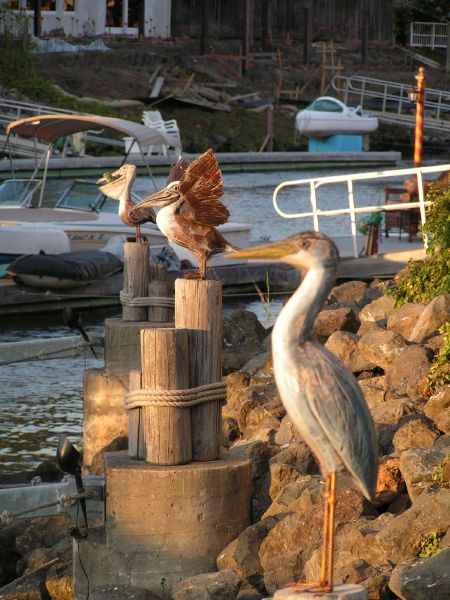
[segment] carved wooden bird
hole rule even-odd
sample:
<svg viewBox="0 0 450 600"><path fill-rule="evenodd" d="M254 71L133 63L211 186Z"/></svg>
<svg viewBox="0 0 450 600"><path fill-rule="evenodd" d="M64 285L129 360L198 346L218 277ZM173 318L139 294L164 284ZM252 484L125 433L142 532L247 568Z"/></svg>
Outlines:
<svg viewBox="0 0 450 600"><path fill-rule="evenodd" d="M136 166L129 164L124 164L117 170L113 172L104 174L102 178L97 181L97 184L101 186L100 189L106 196L119 201L119 215L121 219L125 224L136 228L136 241L142 242L146 239L141 235L140 226L145 223L149 222L156 223L156 214L150 206L144 207L138 203L134 203L131 197L131 188L136 176Z"/></svg>
<svg viewBox="0 0 450 600"><path fill-rule="evenodd" d="M189 164L185 159L181 159L173 168L169 176L169 183L164 189L146 198L139 203L138 207L162 206L157 215L156 222L160 230L172 241L190 250L196 258L199 264L199 274L188 273L186 277L195 277L206 278L206 268L208 259L216 254L238 249L231 244L217 231L216 226L226 223L229 217L229 212L220 199L223 194L223 181L217 160L212 150L209 150Z"/></svg>

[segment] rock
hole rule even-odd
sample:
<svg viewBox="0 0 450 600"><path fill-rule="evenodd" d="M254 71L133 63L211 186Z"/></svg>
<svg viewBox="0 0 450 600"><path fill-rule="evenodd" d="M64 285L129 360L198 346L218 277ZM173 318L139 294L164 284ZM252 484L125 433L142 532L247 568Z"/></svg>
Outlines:
<svg viewBox="0 0 450 600"><path fill-rule="evenodd" d="M1 600L48 600L48 594L45 585L45 580L47 572L54 563L56 561L52 561L13 581L0 589L0 596Z"/></svg>
<svg viewBox="0 0 450 600"><path fill-rule="evenodd" d="M356 280L351 280L333 288L330 293L329 298L330 302L336 302L342 304L350 304L354 303L360 305L360 304L369 285L365 282Z"/></svg>
<svg viewBox="0 0 450 600"><path fill-rule="evenodd" d="M450 433L450 385L446 385L437 389L437 390L429 399L423 408L425 415L432 419L439 430L445 433Z"/></svg>
<svg viewBox="0 0 450 600"><path fill-rule="evenodd" d="M51 599L54 600L73 600L73 584L72 561L70 560L65 562L59 563L51 567L48 571L46 575L45 585ZM106 599L115 598L112 594L111 596L102 596ZM91 598L93 599L97 597L92 594ZM128 596L123 595L122 598L126 598ZM138 596L135 596L135 600L138 600ZM143 600L146 598L141 596Z"/></svg>
<svg viewBox="0 0 450 600"><path fill-rule="evenodd" d="M244 589L244 583L239 592L236 600L261 600L265 597L265 592L261 593L253 587L246 585Z"/></svg>
<svg viewBox="0 0 450 600"><path fill-rule="evenodd" d="M449 548L431 557L411 560L396 567L393 572L389 583L389 587L397 596L403 600L447 600L450 596L450 548Z"/></svg>
<svg viewBox="0 0 450 600"><path fill-rule="evenodd" d="M40 477L43 482L54 482L59 481L63 478L64 474L54 460L47 460L39 464L33 472L33 477Z"/></svg>
<svg viewBox="0 0 450 600"><path fill-rule="evenodd" d="M294 441L301 441L301 437L292 423L289 416L286 414L281 421L280 427L278 431L275 436L275 442L279 445L288 444Z"/></svg>
<svg viewBox="0 0 450 600"><path fill-rule="evenodd" d="M353 372L359 372L367 370L373 370L376 366L375 364L365 359L358 351L358 344L359 338L356 334L345 331L335 331L330 336L324 345L336 356Z"/></svg>
<svg viewBox="0 0 450 600"><path fill-rule="evenodd" d="M392 453L393 449L392 442L395 431L395 426L387 423L377 423L375 420L375 429L378 441L379 451L380 455L388 455Z"/></svg>
<svg viewBox="0 0 450 600"><path fill-rule="evenodd" d="M247 390L256 390L263 391L262 403L257 405L248 412L246 416L243 432L244 436L248 438L258 437L257 432L262 429L270 429L274 432L278 431L281 419L286 415L286 411L282 403L275 385L270 384L265 386L250 386Z"/></svg>
<svg viewBox="0 0 450 600"><path fill-rule="evenodd" d="M366 402L370 409L377 406L385 404L386 388L386 380L385 376L378 376L360 380L358 380L359 385L364 395Z"/></svg>
<svg viewBox="0 0 450 600"><path fill-rule="evenodd" d="M153 595L150 591L139 588L126 584L121 585L115 584L107 584L96 587L89 593L89 600L157 600L157 596ZM60 600L59 596L55 596L55 600Z"/></svg>
<svg viewBox="0 0 450 600"><path fill-rule="evenodd" d="M306 443L302 442L298 442L294 443L291 443L288 447L283 449L273 457L270 461L271 466L277 463L289 465L301 473L306 474L318 473L318 466L312 453Z"/></svg>
<svg viewBox="0 0 450 600"><path fill-rule="evenodd" d="M370 321L379 323L385 325L389 316L395 312L395 299L384 295L368 304L361 310L359 317L361 322L364 321Z"/></svg>
<svg viewBox="0 0 450 600"><path fill-rule="evenodd" d="M41 567L47 563L51 560L51 553L50 549L46 548L39 547L34 549L29 552L23 557L24 569L23 575L25 575Z"/></svg>
<svg viewBox="0 0 450 600"><path fill-rule="evenodd" d="M432 448L411 448L401 453L399 463L399 468L405 481L409 496L414 503L425 489L429 487L433 482L433 475L437 466L446 457L446 453Z"/></svg>
<svg viewBox="0 0 450 600"><path fill-rule="evenodd" d="M259 590L263 591L263 572L258 553L262 542L269 532L281 519L283 515L265 518L248 527L220 553L217 559L217 566L219 570L231 569L244 581Z"/></svg>
<svg viewBox="0 0 450 600"><path fill-rule="evenodd" d="M344 330L352 332L356 332L359 327L359 321L352 307L338 307L333 309L327 309L320 311L315 320L313 328L313 335L321 342L325 342L332 333L338 330Z"/></svg>
<svg viewBox="0 0 450 600"><path fill-rule="evenodd" d="M392 366L396 358L407 346L406 341L398 334L394 332L383 330L376 330L365 334L361 337L358 343L358 350L367 360L374 363L378 366L385 370L389 370Z"/></svg>
<svg viewBox="0 0 450 600"><path fill-rule="evenodd" d="M385 331L385 328L381 326L376 322L372 321L361 321L361 324L357 332L356 332L359 337L361 337L367 333L377 331Z"/></svg>
<svg viewBox="0 0 450 600"><path fill-rule="evenodd" d="M234 312L231 316L223 320L223 371L226 374L241 368L252 358L263 351L262 343L266 336L267 332L254 313L244 310L239 310Z"/></svg>
<svg viewBox="0 0 450 600"><path fill-rule="evenodd" d="M404 395L405 392L411 400L416 401L422 398L422 392L423 384L428 374L429 369L431 366L432 353L421 345L415 344L405 348L401 353L397 355L393 362L392 367L387 374L386 378L387 392L387 399Z"/></svg>
<svg viewBox="0 0 450 600"><path fill-rule="evenodd" d="M221 442L225 447L229 447L231 443L235 440L240 436L240 432L237 420L231 417L222 417L221 438Z"/></svg>
<svg viewBox="0 0 450 600"><path fill-rule="evenodd" d="M426 307L428 303L406 303L395 312L388 317L386 328L397 333L398 333L407 340L409 340L414 327L418 319L421 315Z"/></svg>
<svg viewBox="0 0 450 600"><path fill-rule="evenodd" d="M291 466L283 463L270 464L270 485L269 494L272 499L273 500L286 485L297 480L301 477L301 473L298 470Z"/></svg>
<svg viewBox="0 0 450 600"><path fill-rule="evenodd" d="M322 501L322 490L321 477L316 475L300 475L296 480L284 486L276 497L263 516L265 517L283 514L290 512L294 512L298 507L300 510L306 501L298 502L304 493L307 493L309 499L315 497L319 503Z"/></svg>
<svg viewBox="0 0 450 600"><path fill-rule="evenodd" d="M266 350L248 361L240 370L243 373L250 378L250 385L255 385L259 383L266 382L273 379L273 368L272 355L270 351ZM271 339L269 335L267 339Z"/></svg>
<svg viewBox="0 0 450 600"><path fill-rule="evenodd" d="M443 449L444 450L448 448L450 449L450 434L446 434L439 437L436 441L434 445L434 449L438 449L439 450Z"/></svg>
<svg viewBox="0 0 450 600"><path fill-rule="evenodd" d="M104 455L105 452L115 452L124 450L128 449L128 436L120 436L115 438L98 452L96 453L92 459L90 467L90 473L97 475L104 475L105 472Z"/></svg>
<svg viewBox="0 0 450 600"><path fill-rule="evenodd" d="M18 533L16 539L16 549L19 554L24 556L33 549L40 547L53 548L61 539L65 538L68 529L72 524L71 517L66 513L62 513L56 516L36 518L26 522L26 525Z"/></svg>
<svg viewBox="0 0 450 600"><path fill-rule="evenodd" d="M241 579L235 572L230 569L225 569L215 573L210 573L193 576L185 579L174 584L172 587L171 597L175 600L236 600L241 583Z"/></svg>
<svg viewBox="0 0 450 600"><path fill-rule="evenodd" d="M386 508L386 512L388 512L394 515L399 515L403 513L411 507L411 501L408 493L404 493L395 498Z"/></svg>
<svg viewBox="0 0 450 600"><path fill-rule="evenodd" d="M439 432L428 422L423 419L420 415L414 416L414 415L405 418L405 420L399 427L395 433L393 439L394 452L398 453L411 448L432 448L435 442L439 436Z"/></svg>
<svg viewBox="0 0 450 600"><path fill-rule="evenodd" d="M409 341L422 342L437 332L439 327L450 320L450 295L440 295L432 300L427 306L420 316L410 336Z"/></svg>
<svg viewBox="0 0 450 600"><path fill-rule="evenodd" d="M225 379L227 387L227 395L226 404L223 406L222 411L223 416L237 419L237 414L240 408L242 388L243 389L249 386L250 377L240 371L236 371L229 374Z"/></svg>
<svg viewBox="0 0 450 600"><path fill-rule="evenodd" d="M232 402L227 402L226 408L223 415L236 419L241 433L243 433L247 426L247 420L249 415L253 409L263 406L270 400L275 398L275 404L281 406L277 389L275 385L258 385L240 388L236 390L232 397ZM268 414L263 412L263 416ZM282 410L284 415L284 408Z"/></svg>
<svg viewBox="0 0 450 600"><path fill-rule="evenodd" d="M379 463L376 493L375 506L380 507L389 504L397 497L405 491L405 483L399 465L400 462L398 457L392 456L384 456Z"/></svg>
<svg viewBox="0 0 450 600"><path fill-rule="evenodd" d="M394 399L384 403L375 406L370 409L372 417L375 423L389 424L395 426L401 418L414 414L416 410L414 404L407 398L405 399Z"/></svg>

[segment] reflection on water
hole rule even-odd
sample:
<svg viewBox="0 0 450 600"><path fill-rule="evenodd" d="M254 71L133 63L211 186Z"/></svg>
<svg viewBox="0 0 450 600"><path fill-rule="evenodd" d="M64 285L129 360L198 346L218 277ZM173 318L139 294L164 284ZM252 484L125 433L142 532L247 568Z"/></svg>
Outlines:
<svg viewBox="0 0 450 600"><path fill-rule="evenodd" d="M0 421L1 425L0 446L0 474L34 469L43 459L55 456L59 436L64 432L73 441L81 440L82 434L83 392L83 375L85 369L103 367L103 360L97 362L87 349L84 356L64 359L56 359L0 366ZM35 317L29 322L23 318L13 320L8 317L8 326L2 324L0 342L73 335L62 323L61 313ZM282 305L281 299L274 299L268 305L252 299L228 300L224 299L224 317L228 316L236 309L248 309L256 313L264 326L271 326ZM119 309L84 311L81 316L88 332L103 334L105 317L120 316Z"/></svg>

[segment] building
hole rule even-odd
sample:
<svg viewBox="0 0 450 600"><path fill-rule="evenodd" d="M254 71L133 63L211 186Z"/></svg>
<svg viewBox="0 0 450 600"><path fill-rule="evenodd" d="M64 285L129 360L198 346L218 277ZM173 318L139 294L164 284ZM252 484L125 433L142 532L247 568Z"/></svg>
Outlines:
<svg viewBox="0 0 450 600"><path fill-rule="evenodd" d="M107 35L125 35L137 37L141 28L142 34L147 37L161 38L171 36L171 0L41 0L41 34L45 36L53 34L63 34L72 37ZM3 21L8 20L8 27L3 23L2 30L15 30L17 33L26 21L29 33L33 33L34 0L0 0L0 6L9 10L2 17Z"/></svg>

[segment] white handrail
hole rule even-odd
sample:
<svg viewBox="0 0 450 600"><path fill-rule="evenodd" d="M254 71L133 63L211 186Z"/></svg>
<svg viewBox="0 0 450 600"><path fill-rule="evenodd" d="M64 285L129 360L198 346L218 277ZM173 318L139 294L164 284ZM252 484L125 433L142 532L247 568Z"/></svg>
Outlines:
<svg viewBox="0 0 450 600"><path fill-rule="evenodd" d="M398 210L420 207L421 223L426 221L425 207L432 203L425 200L423 186L423 174L450 171L450 164L444 164L425 167L401 169L332 176L310 178L283 182L276 187L273 194L273 203L275 211L282 217L287 219L312 217L314 229L320 232L319 217L335 216L349 214L353 241L353 248L354 258L358 258L356 224L355 215L361 213L377 212ZM413 202L407 202L392 204L375 205L360 207L356 207L353 189L353 182L378 179L397 178L407 175L417 176L419 201ZM278 206L278 194L284 189L290 187L299 187L309 185L312 210L308 212L287 213ZM328 210L321 210L317 205L317 189L323 185L346 182L348 193L348 208L343 208ZM427 239L423 238L424 247L427 247Z"/></svg>

